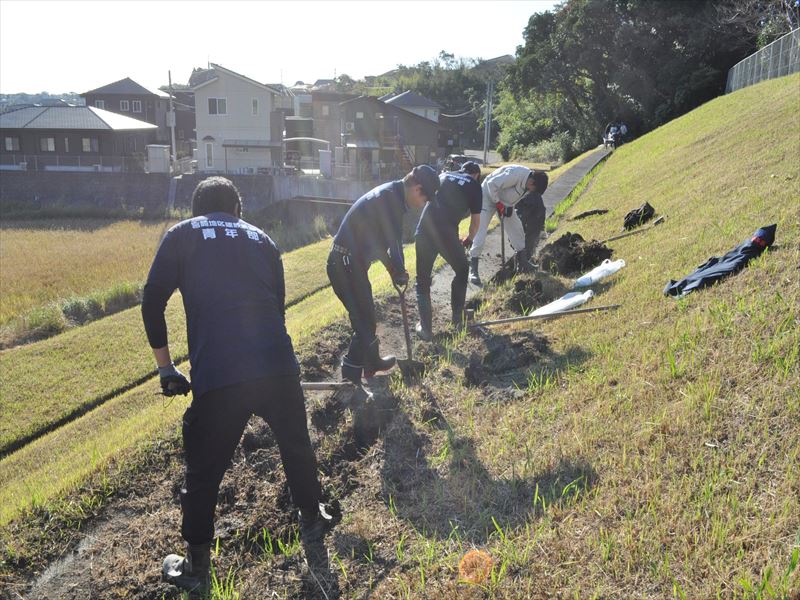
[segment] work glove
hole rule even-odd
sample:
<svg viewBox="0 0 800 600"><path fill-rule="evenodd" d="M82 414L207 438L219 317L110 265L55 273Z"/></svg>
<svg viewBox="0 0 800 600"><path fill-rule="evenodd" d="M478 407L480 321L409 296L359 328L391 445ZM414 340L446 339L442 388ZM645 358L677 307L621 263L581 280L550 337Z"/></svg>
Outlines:
<svg viewBox="0 0 800 600"><path fill-rule="evenodd" d="M495 204L499 217L510 217L513 213L513 207L504 205L502 202L498 202Z"/></svg>
<svg viewBox="0 0 800 600"><path fill-rule="evenodd" d="M409 275L407 271L398 271L393 269L390 272L393 284L398 287L405 287L408 283L409 279Z"/></svg>
<svg viewBox="0 0 800 600"><path fill-rule="evenodd" d="M461 244L464 248L468 249L471 248L473 241L469 236L465 236L465 237L461 239Z"/></svg>
<svg viewBox="0 0 800 600"><path fill-rule="evenodd" d="M167 366L158 368L163 395L167 396L182 395L186 396L191 389L191 385L188 379L175 367L174 362Z"/></svg>

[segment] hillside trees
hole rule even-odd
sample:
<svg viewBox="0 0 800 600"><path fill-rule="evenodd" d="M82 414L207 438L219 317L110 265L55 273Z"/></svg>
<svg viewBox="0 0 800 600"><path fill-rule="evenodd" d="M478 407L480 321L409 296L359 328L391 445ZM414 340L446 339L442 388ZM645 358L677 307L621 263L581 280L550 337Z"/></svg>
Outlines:
<svg viewBox="0 0 800 600"><path fill-rule="evenodd" d="M641 134L723 93L728 68L755 49L756 39L746 32L743 23L720 20L715 3L708 0L685 2L678 0L569 0L552 12L533 14L524 32L524 45L518 48L516 62L510 69L497 111L497 120L501 127L499 149L506 157L523 154L544 141L560 149L562 161L598 143L603 127L612 119L623 119L634 134Z"/></svg>

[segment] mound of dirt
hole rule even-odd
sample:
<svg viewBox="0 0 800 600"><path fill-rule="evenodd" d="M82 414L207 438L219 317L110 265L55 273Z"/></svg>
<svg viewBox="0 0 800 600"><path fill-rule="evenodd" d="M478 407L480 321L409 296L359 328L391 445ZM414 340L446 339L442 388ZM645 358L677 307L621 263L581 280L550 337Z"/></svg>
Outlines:
<svg viewBox="0 0 800 600"><path fill-rule="evenodd" d="M464 382L467 387L478 387L498 378L498 376L521 369L525 370L530 368L539 361L549 351L549 343L546 337L528 331L523 335L506 335L492 336L485 339L485 353L473 352L469 359L469 363L464 370Z"/></svg>
<svg viewBox="0 0 800 600"><path fill-rule="evenodd" d="M546 271L564 275L587 271L593 268L612 256L613 250L596 240L586 241L580 235L567 232L556 241L544 247L539 256L541 268Z"/></svg>
<svg viewBox="0 0 800 600"><path fill-rule="evenodd" d="M537 279L518 277L514 282L514 289L510 296L505 302L505 306L516 314L522 314L534 307L545 303L545 297L542 282Z"/></svg>

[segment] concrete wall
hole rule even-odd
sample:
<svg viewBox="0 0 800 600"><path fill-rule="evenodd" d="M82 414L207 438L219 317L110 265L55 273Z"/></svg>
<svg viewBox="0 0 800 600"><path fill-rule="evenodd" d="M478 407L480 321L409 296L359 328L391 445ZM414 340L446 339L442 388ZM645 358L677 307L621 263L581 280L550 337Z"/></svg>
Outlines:
<svg viewBox="0 0 800 600"><path fill-rule="evenodd" d="M166 174L124 173L19 172L4 171L0 173L0 215L6 215L21 212L31 212L51 208L81 209L85 208L161 215L166 208L169 196L170 177ZM242 194L245 210L258 210L276 202L300 196L305 197L340 199L354 201L375 185L369 182L328 180L315 177L279 177L267 175L228 175ZM197 184L209 175L198 173L177 178L174 208L190 208L192 194Z"/></svg>

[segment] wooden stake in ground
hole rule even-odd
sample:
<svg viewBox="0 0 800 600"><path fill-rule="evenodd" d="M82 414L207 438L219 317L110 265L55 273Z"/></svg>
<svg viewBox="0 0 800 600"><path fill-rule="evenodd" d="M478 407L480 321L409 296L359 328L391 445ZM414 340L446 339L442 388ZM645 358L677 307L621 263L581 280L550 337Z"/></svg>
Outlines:
<svg viewBox="0 0 800 600"><path fill-rule="evenodd" d="M651 224L645 227L632 231L613 236L600 242L603 244L620 239L643 232L649 230L665 221L665 215L661 215Z"/></svg>

